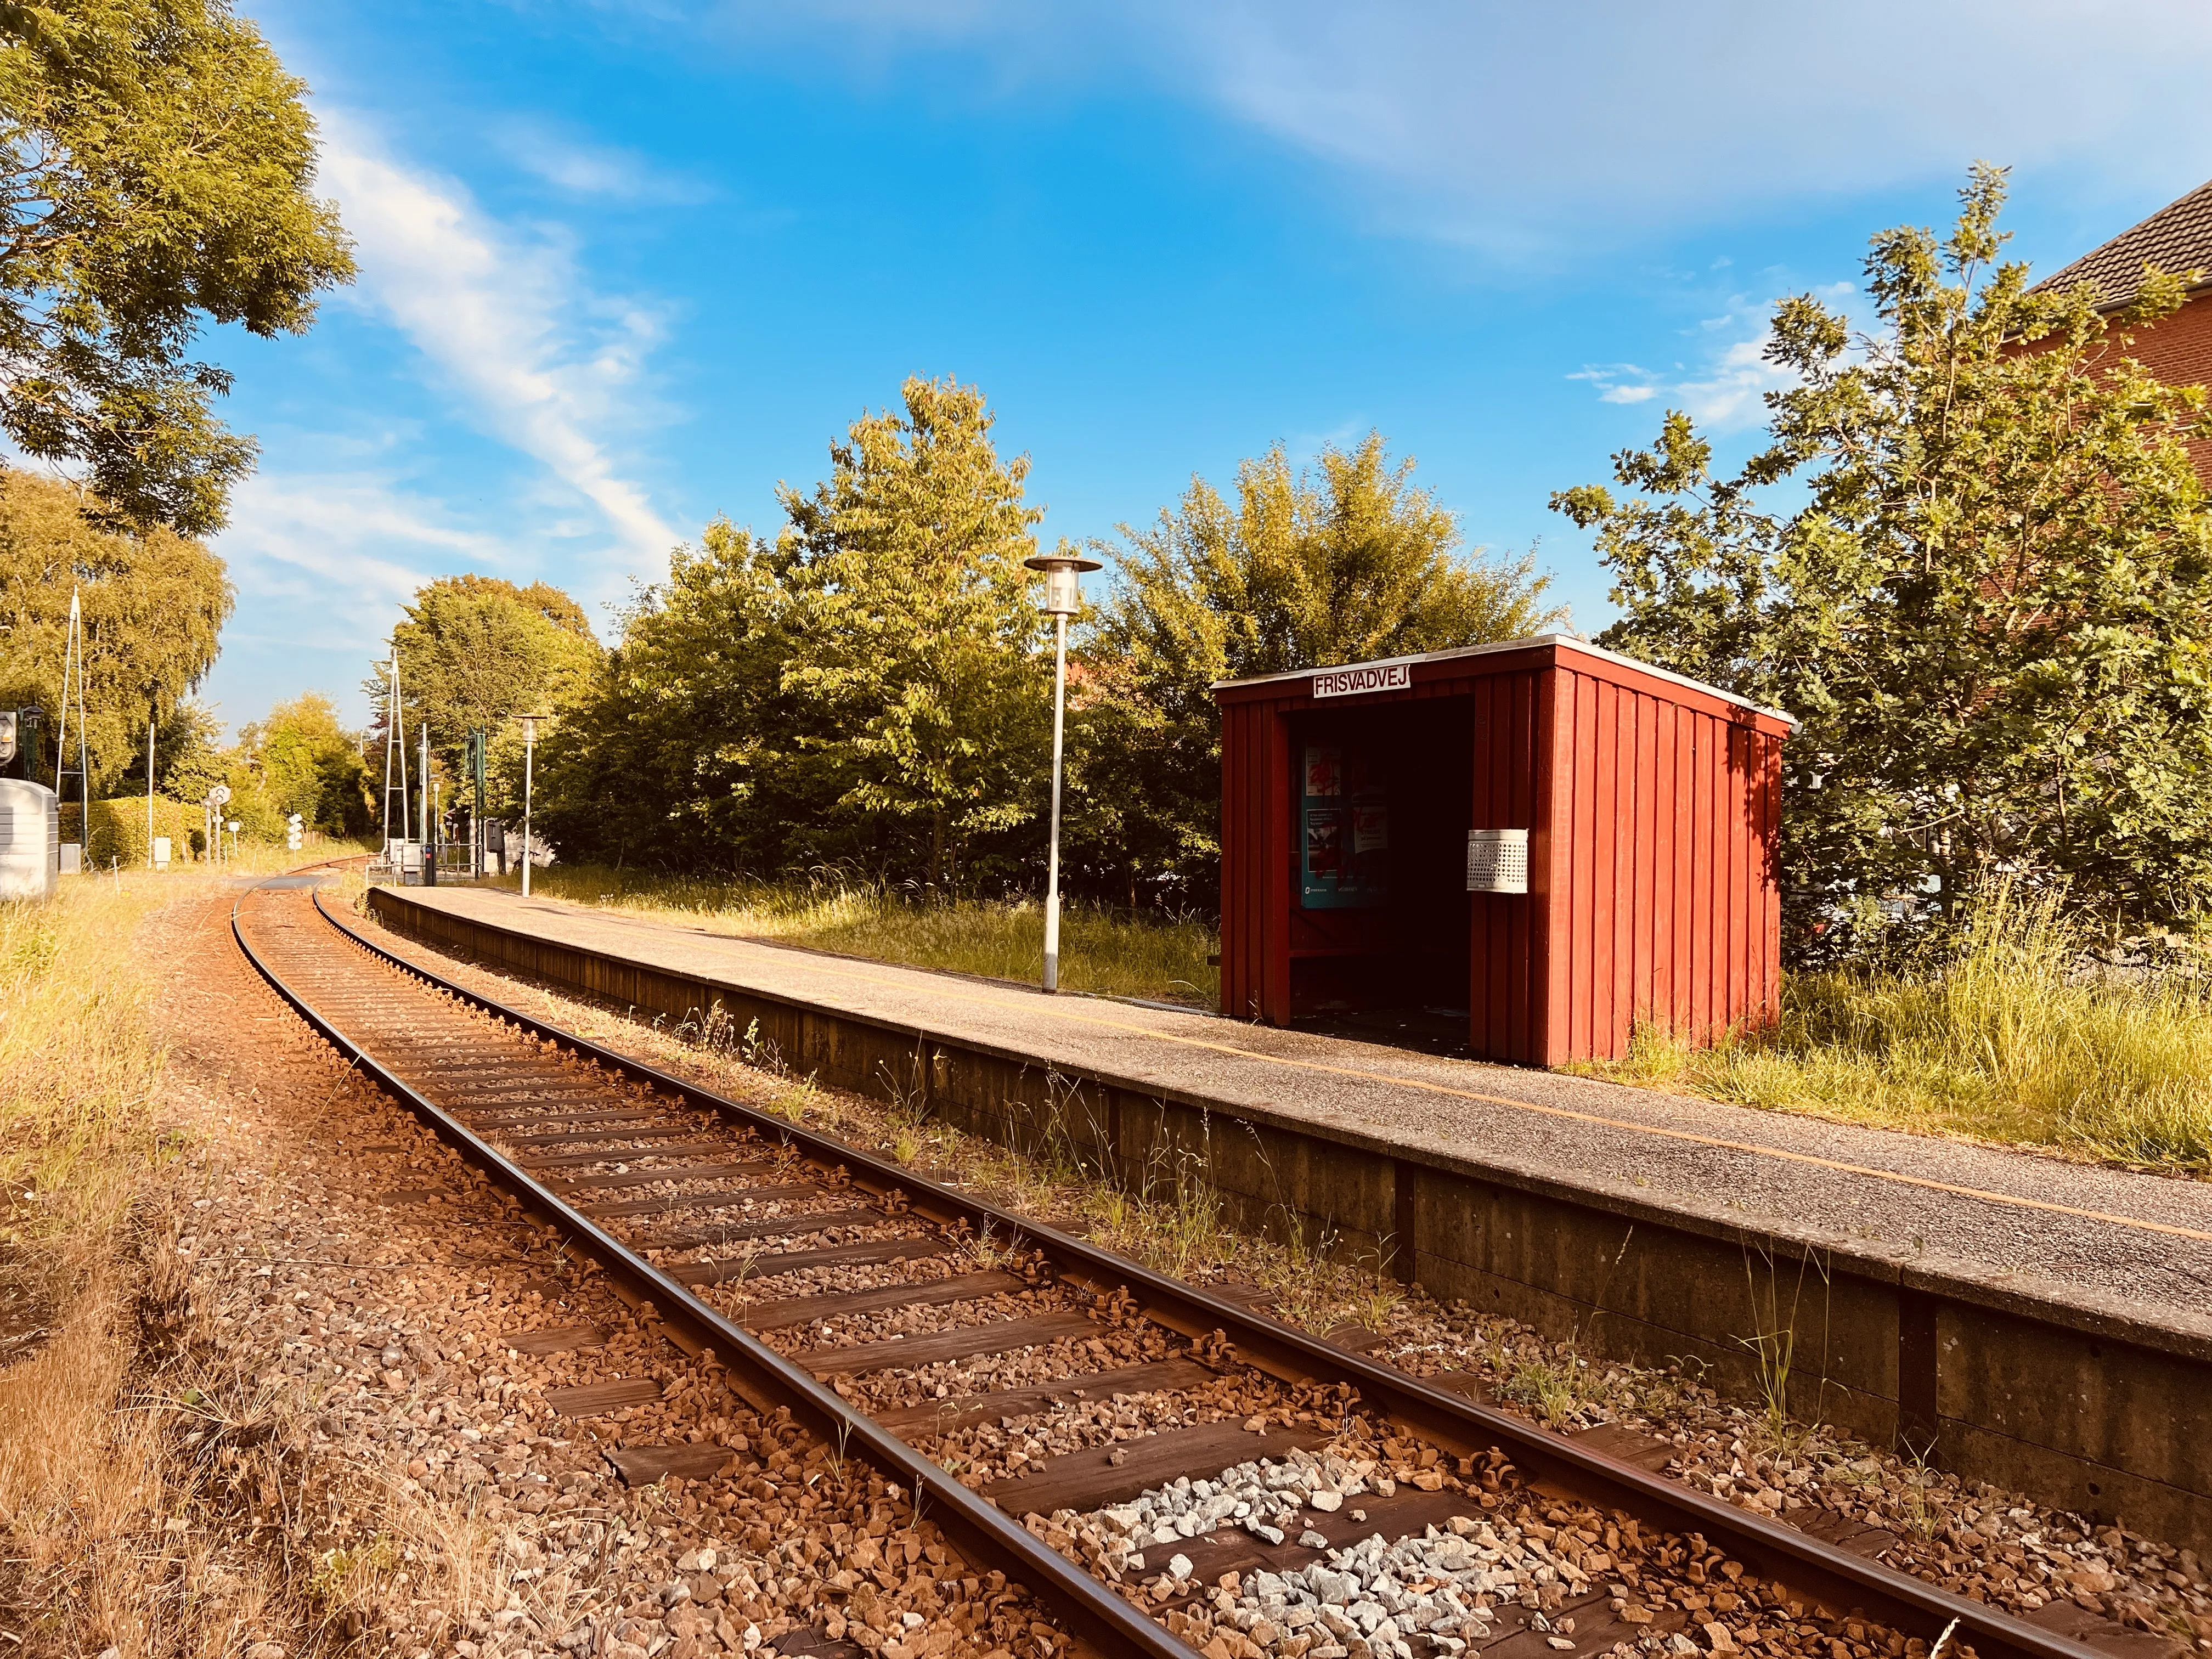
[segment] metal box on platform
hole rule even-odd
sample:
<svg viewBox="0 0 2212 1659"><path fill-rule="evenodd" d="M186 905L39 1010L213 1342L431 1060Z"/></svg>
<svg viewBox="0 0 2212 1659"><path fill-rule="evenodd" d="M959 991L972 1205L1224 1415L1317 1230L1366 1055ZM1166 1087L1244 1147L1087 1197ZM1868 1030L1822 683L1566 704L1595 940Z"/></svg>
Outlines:
<svg viewBox="0 0 2212 1659"><path fill-rule="evenodd" d="M1624 1055L1638 1022L1704 1043L1733 1025L1771 1018L1778 1007L1780 922L1777 867L1782 747L1793 722L1725 692L1559 635L1505 644L1228 682L1213 688L1223 713L1221 983L1224 1012L1280 1024L1305 1018L1451 1025L1483 1057L1540 1065Z"/></svg>

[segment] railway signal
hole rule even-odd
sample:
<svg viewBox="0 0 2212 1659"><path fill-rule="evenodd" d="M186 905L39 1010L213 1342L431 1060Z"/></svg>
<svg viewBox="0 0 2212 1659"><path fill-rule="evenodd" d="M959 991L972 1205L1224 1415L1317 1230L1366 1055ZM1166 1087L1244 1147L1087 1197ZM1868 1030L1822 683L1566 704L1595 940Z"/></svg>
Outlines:
<svg viewBox="0 0 2212 1659"><path fill-rule="evenodd" d="M206 844L210 862L218 863L222 861L222 809L232 795L228 785L217 784L210 788L204 799L204 818Z"/></svg>
<svg viewBox="0 0 2212 1659"><path fill-rule="evenodd" d="M480 878L486 873L487 849L483 827L489 738L488 730L482 726L471 729L467 740L467 769L473 788L473 807L470 823L471 877Z"/></svg>
<svg viewBox="0 0 2212 1659"><path fill-rule="evenodd" d="M287 821L287 850L297 851L301 849L302 843L302 815L297 812L289 815Z"/></svg>

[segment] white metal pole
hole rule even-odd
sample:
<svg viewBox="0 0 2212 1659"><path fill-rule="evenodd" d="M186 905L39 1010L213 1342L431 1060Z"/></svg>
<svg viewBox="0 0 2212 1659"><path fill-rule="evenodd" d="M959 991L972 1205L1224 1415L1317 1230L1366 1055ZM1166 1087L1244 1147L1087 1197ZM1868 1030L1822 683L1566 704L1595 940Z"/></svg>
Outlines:
<svg viewBox="0 0 2212 1659"><path fill-rule="evenodd" d="M531 820L533 779L534 736L526 732L526 795L521 874L521 894L526 897L530 895L532 859Z"/></svg>
<svg viewBox="0 0 2212 1659"><path fill-rule="evenodd" d="M1049 839L1042 989L1056 993L1059 974L1060 897L1058 882L1066 670L1065 648L1066 618L1064 614L1055 614L1055 677Z"/></svg>
<svg viewBox="0 0 2212 1659"><path fill-rule="evenodd" d="M149 870L155 868L155 719L158 705L149 702L149 720L148 749L149 781L148 797L148 866Z"/></svg>
<svg viewBox="0 0 2212 1659"><path fill-rule="evenodd" d="M418 738L420 748L417 787L419 798L418 884L426 886L434 883L434 871L428 861L432 857L430 829L431 793L428 750L428 721L418 722Z"/></svg>

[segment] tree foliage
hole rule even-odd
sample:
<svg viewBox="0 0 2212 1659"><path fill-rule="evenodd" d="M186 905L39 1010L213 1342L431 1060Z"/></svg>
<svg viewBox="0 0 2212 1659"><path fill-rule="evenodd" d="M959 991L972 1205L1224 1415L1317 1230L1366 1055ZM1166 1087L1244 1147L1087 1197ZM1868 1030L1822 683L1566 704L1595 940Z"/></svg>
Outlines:
<svg viewBox="0 0 2212 1659"><path fill-rule="evenodd" d="M522 587L508 580L472 574L438 578L419 588L392 635L399 663L410 781L416 764L418 736L428 723L433 760L447 781L447 805L458 805L454 782L463 777L469 732L481 726L493 738L493 809L520 810L522 739L512 715L554 712L581 696L601 654L582 608L563 591L542 582ZM380 672L362 684L374 710L372 728L380 744L384 733L386 684Z"/></svg>
<svg viewBox="0 0 2212 1659"><path fill-rule="evenodd" d="M807 705L809 719L798 743L834 795L830 811L854 830L872 860L916 868L932 886L950 884L966 850L1024 823L1036 811L1042 692L1035 577L1021 564L1036 548L1032 527L1043 515L1023 499L1027 457L1001 461L989 437L994 420L977 389L915 378L904 383L902 411L861 417L831 450L831 477L809 495L785 487L792 650L782 687Z"/></svg>
<svg viewBox="0 0 2212 1659"><path fill-rule="evenodd" d="M0 7L0 428L27 455L82 464L98 496L129 520L198 534L220 527L228 485L252 465L252 441L227 430L210 410L229 375L186 355L204 323L234 324L263 337L307 327L318 289L349 278L353 264L334 207L313 195L316 138L301 91L257 32L220 0L75 0L47 5L15 2Z"/></svg>
<svg viewBox="0 0 2212 1659"><path fill-rule="evenodd" d="M811 490L781 490L787 526L772 543L719 520L639 600L544 757L539 815L570 856L777 874L836 862L937 891L1025 889L1042 874L1050 748L1051 649L1038 579L1022 566L1036 547L1024 460L1000 457L982 394L954 380L909 380L897 410L863 416L830 450L830 477ZM1279 449L1243 468L1235 510L1201 482L1150 532L1125 532L1120 586L1101 614L1072 639L1066 872L1074 890L1134 903L1211 905L1218 815L1218 731L1209 684L1222 677L1526 635L1557 621L1529 562L1465 556L1455 523L1373 439L1298 474Z"/></svg>
<svg viewBox="0 0 2212 1659"><path fill-rule="evenodd" d="M361 737L341 724L335 706L321 694L308 692L274 707L265 719L241 729L237 758L252 775L252 789L243 792L234 783L234 802L250 793L265 810L270 833L281 834L285 818L299 813L307 827L335 836L367 836L374 828L368 769L361 752Z"/></svg>
<svg viewBox="0 0 2212 1659"><path fill-rule="evenodd" d="M2212 432L2203 389L2161 386L2128 356L2131 333L2181 303L2182 280L2149 271L2131 304L2104 315L2091 289L2034 293L2024 265L1999 260L2002 173L1979 168L1948 239L1905 228L1875 237L1865 269L1883 327L1868 337L1809 295L1779 304L1767 354L1796 383L1770 396L1767 442L1733 477L1714 474L1711 446L1680 412L1668 415L1656 447L1613 458L1625 500L1596 485L1562 493L1554 504L1596 534L1625 615L1602 642L1794 713L1803 723L1787 750L1784 858L1791 941L1802 956L1864 945L1892 896L1936 893L1947 912L1996 876L2069 884L2078 897L2134 915L2184 915L2212 900L2212 521L2181 438Z"/></svg>
<svg viewBox="0 0 2212 1659"><path fill-rule="evenodd" d="M1324 448L1312 470L1295 470L1280 446L1239 467L1234 507L1210 484L1195 477L1180 503L1144 531L1123 526L1121 544L1104 547L1118 568L1114 592L1085 638L1076 714L1073 837L1090 878L1117 897L1152 893L1206 907L1213 903L1218 856L1220 731L1211 684L1218 680L1524 637L1564 623L1565 612L1543 602L1549 579L1535 574L1534 560L1464 554L1455 517L1412 482L1413 460L1392 464L1380 434L1371 434L1353 449Z"/></svg>
<svg viewBox="0 0 2212 1659"><path fill-rule="evenodd" d="M708 526L698 550L678 549L666 580L643 590L623 619L621 637L597 668L540 756L538 820L565 854L617 862L776 871L803 862L830 797L810 783L798 751L801 702L782 686L788 654L788 551L720 520Z"/></svg>
<svg viewBox="0 0 2212 1659"><path fill-rule="evenodd" d="M830 476L811 491L780 490L789 524L772 544L720 521L709 527L701 550L678 554L667 580L646 590L625 620L623 635L547 754L546 824L562 845L592 855L781 870L837 860L941 890L1001 875L1031 850L1018 836L1036 814L1048 758L1048 683L1028 556L1038 514L1023 501L1027 461L999 458L983 395L955 381L909 379L897 410L861 416L830 450Z"/></svg>
<svg viewBox="0 0 2212 1659"><path fill-rule="evenodd" d="M143 787L144 741L150 711L166 736L218 653L220 629L232 611L233 595L222 562L201 544L158 526L142 532L111 528L109 516L88 510L75 488L26 472L0 467L0 708L35 704L46 712L42 776L52 783L56 715L61 706L67 624L72 591L81 594L85 646L84 699L93 793L97 795L120 784L135 769ZM69 765L76 764L76 742L70 737Z"/></svg>

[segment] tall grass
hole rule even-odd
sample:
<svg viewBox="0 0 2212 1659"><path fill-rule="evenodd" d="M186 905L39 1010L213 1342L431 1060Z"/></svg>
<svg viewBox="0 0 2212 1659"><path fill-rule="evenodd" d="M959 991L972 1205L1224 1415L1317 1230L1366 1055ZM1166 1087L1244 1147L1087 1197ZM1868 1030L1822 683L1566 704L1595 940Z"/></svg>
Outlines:
<svg viewBox="0 0 2212 1659"><path fill-rule="evenodd" d="M172 890L164 878L99 877L66 879L52 903L0 902L0 1187L7 1196L4 1237L13 1244L97 1227L106 1220L150 1146L152 1099L163 1060L147 1018L152 993L133 940L140 922Z"/></svg>
<svg viewBox="0 0 2212 1659"><path fill-rule="evenodd" d="M532 874L532 892L641 917L677 921L718 933L768 939L890 962L1036 983L1042 969L1042 901L927 901L859 878L842 875L779 880L659 875L601 866L556 864ZM1197 921L1133 920L1100 907L1068 903L1061 915L1060 984L1068 989L1213 1007L1218 995L1218 970L1206 960L1217 947L1212 928Z"/></svg>
<svg viewBox="0 0 2212 1659"><path fill-rule="evenodd" d="M289 1617L281 1572L240 1555L212 1492L213 1463L186 1455L176 1428L175 1397L233 1402L252 1415L258 1372L193 1376L191 1393L172 1373L207 1322L175 1248L182 1200L166 1182L146 1180L168 1153L161 1107L167 1058L155 1016L161 988L144 927L164 905L228 896L217 876L254 876L348 850L341 845L301 854L247 842L229 866L183 865L165 873L129 868L64 879L49 903L0 902L0 1276L11 1311L0 1379L0 1530L8 1544L0 1592L17 1617L19 1653L88 1653L114 1644L125 1659L240 1651L247 1632ZM246 1425L257 1446L239 1469L258 1473L279 1452L258 1420ZM230 1010L228 1000L187 1006L187 1018ZM173 949L194 949L199 936L180 928Z"/></svg>
<svg viewBox="0 0 2212 1659"><path fill-rule="evenodd" d="M1822 1113L1872 1124L2042 1146L2106 1162L2212 1176L2212 983L2177 973L2151 983L2128 983L2079 973L2089 939L2055 897L2031 898L2002 889L1976 908L1954 953L1923 971L1826 972L1789 976L1778 1027L1694 1053L1653 1031L1640 1031L1630 1060L1607 1072L1620 1080L1675 1084L1723 1100L1766 1109Z"/></svg>

